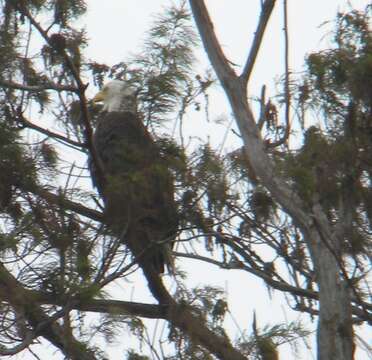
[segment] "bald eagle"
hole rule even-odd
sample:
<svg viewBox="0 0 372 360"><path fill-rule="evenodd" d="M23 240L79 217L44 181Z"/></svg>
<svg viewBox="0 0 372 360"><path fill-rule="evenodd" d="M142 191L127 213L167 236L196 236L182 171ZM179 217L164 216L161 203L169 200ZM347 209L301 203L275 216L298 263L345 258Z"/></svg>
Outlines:
<svg viewBox="0 0 372 360"><path fill-rule="evenodd" d="M96 173L92 163L91 170L94 185L97 187L105 205L105 218L110 230L128 246L138 263L143 267L150 268L158 273L164 273L164 265L171 269L171 261L170 252L177 230L177 214L174 196L174 188L173 179L158 145L154 140L144 125L136 105L136 91L127 82L115 80L106 84L98 94L93 98L93 102L103 102L103 109L94 134L93 140L98 156L101 160L106 181L103 185Z"/></svg>

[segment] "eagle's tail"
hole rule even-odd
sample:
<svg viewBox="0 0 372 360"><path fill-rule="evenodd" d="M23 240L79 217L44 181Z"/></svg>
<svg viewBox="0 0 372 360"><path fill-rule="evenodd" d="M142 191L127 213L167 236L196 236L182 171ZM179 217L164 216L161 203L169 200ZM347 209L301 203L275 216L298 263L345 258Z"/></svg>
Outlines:
<svg viewBox="0 0 372 360"><path fill-rule="evenodd" d="M172 253L171 247L166 243L162 243L164 244L155 245L156 247L155 254L151 257L153 257L152 263L156 272L162 274L165 272L165 268L166 268L169 274L173 276L175 275L174 260Z"/></svg>

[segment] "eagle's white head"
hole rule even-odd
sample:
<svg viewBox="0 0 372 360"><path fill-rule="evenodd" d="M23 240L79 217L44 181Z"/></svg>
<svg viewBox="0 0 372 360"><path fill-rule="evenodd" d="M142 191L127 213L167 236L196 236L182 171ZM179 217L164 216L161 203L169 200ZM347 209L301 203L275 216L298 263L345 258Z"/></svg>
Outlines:
<svg viewBox="0 0 372 360"><path fill-rule="evenodd" d="M94 102L103 102L103 110L108 112L121 111L127 111L136 112L136 91L131 85L124 81L118 80L112 80L103 86L103 88L96 94L92 100Z"/></svg>

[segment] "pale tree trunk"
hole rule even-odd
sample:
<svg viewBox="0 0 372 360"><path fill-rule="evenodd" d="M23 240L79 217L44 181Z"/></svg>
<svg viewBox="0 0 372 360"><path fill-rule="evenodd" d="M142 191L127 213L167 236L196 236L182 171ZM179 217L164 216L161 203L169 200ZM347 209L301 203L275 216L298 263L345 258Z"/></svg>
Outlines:
<svg viewBox="0 0 372 360"><path fill-rule="evenodd" d="M313 212L309 210L294 192L275 172L274 165L268 156L252 112L247 101L247 84L251 70L253 66L260 42L263 36L268 19L275 4L275 0L268 0L264 2L258 28L251 52L244 67L243 73L239 77L230 66L216 38L211 20L203 0L190 0L192 12L208 57L220 81L232 108L239 129L243 140L245 152L253 169L260 181L270 192L273 197L292 218L302 232L312 258L317 282L319 289L319 313L317 353L320 360L350 360L353 356L353 343L351 313L351 305L347 290L340 275L340 267L336 257L337 251L337 241L329 223L319 206L314 206Z"/></svg>
<svg viewBox="0 0 372 360"><path fill-rule="evenodd" d="M345 360L353 358L353 349L354 351L351 305L351 301L346 281L340 275L341 270L338 258L340 241L330 232L328 222L324 214L321 210L320 205L316 204L313 209L315 228L311 237L307 242L310 249L319 290L319 314L317 336L318 359L340 359Z"/></svg>

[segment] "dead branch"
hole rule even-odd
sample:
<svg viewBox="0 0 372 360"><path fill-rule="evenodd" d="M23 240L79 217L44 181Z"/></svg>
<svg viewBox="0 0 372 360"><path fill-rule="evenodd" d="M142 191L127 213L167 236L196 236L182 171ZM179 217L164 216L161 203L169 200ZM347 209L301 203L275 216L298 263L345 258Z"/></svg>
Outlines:
<svg viewBox="0 0 372 360"><path fill-rule="evenodd" d="M258 53L260 47L263 39L264 33L265 35L267 25L275 5L276 0L265 0L262 6L261 12L258 24L250 51L242 72L240 76L241 80L246 86L249 81Z"/></svg>
<svg viewBox="0 0 372 360"><path fill-rule="evenodd" d="M9 88L18 90L22 90L32 92L41 92L47 90L53 90L61 92L62 91L66 91L76 93L78 93L78 89L75 87L71 85L64 85L56 84L50 81L41 85L31 85L21 84L6 80L0 79L0 86L1 86L5 88Z"/></svg>

